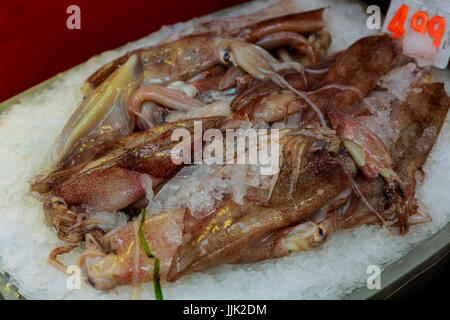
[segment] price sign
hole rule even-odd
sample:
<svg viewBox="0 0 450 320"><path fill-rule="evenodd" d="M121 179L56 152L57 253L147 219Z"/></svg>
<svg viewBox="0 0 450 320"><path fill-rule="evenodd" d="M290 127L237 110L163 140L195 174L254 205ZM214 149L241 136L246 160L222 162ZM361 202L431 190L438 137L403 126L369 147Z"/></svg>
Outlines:
<svg viewBox="0 0 450 320"><path fill-rule="evenodd" d="M447 66L450 55L450 42L449 38L450 20L450 1L446 0L392 0L383 25L383 31L389 33L395 38L402 37L408 29L415 31L432 40L428 42L430 46L434 46L437 52L434 58L433 65L443 69ZM429 51L430 48L423 48Z"/></svg>

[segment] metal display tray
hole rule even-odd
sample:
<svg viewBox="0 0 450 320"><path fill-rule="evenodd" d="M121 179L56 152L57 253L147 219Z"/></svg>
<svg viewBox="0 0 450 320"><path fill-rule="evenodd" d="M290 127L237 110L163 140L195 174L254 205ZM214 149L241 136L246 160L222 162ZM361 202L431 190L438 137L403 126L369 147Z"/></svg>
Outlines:
<svg viewBox="0 0 450 320"><path fill-rule="evenodd" d="M403 257L395 262L387 266L382 273L381 282L381 289L369 289L365 286L357 289L345 297L345 299L387 299L419 277L430 270L445 259L450 252L450 224L448 224L432 236L422 241ZM61 77L65 73L61 73L11 98L1 103L0 104L0 113L4 111L20 101L24 97L34 94L48 88ZM16 287L10 284L8 274L0 274L0 299L23 299ZM231 10L237 8L235 7L216 12L213 16L219 17L224 15ZM66 72L73 70L79 67L79 66L70 69ZM242 7L246 4L243 4L236 7Z"/></svg>

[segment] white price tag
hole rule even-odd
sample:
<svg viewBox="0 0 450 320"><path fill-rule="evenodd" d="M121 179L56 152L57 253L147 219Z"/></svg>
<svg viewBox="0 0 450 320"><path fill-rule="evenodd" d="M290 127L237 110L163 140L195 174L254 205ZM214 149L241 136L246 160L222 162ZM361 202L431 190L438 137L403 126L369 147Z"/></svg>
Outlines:
<svg viewBox="0 0 450 320"><path fill-rule="evenodd" d="M450 0L392 0L383 25L383 31L389 33L395 38L402 37L405 51L405 46L414 46L419 47L420 54L431 56L433 66L443 69L447 66L450 55L450 41L449 37L450 21ZM414 58L420 58L413 53Z"/></svg>

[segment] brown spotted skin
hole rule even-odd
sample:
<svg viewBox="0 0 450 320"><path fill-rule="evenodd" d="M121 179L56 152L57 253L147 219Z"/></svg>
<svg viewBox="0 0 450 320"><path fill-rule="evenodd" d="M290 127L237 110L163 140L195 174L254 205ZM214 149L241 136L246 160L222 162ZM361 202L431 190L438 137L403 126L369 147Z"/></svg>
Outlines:
<svg viewBox="0 0 450 320"><path fill-rule="evenodd" d="M249 27L241 31L241 37L247 42L254 42L266 35L277 32L290 31L302 34L309 33L323 29L326 24L322 17L324 9L318 9L318 10L303 12L270 19Z"/></svg>
<svg viewBox="0 0 450 320"><path fill-rule="evenodd" d="M386 168L391 168L392 164L388 151L382 140L371 130L351 117L339 111L330 111L328 115L333 126L336 130L337 135L344 141L349 141L354 143L359 146L364 153L365 157L364 161L365 163L360 169L366 177L371 179L376 178L379 174L381 169Z"/></svg>
<svg viewBox="0 0 450 320"><path fill-rule="evenodd" d="M293 200L289 198L289 170L284 172L269 203L263 204L247 200L241 207L226 197L217 208L215 213L203 219L196 219L187 211L172 211L148 217L145 224L144 233L152 251L161 259L161 277L172 282L186 274L226 263L247 263L280 256L288 252L277 252L276 243L294 226L302 222L338 194L350 186L350 182L340 166L325 153L311 153L305 161L307 170L302 170L293 194ZM444 90L442 84L419 84L424 91L422 95L410 94L406 103L395 103L391 115L392 126L397 125L402 134L389 150L395 163L394 169L404 177L415 173L423 164L436 139L450 106L449 99ZM137 226L135 222L126 226L119 232L110 234L113 245L113 252L109 254L125 263L118 265L117 276L110 279L108 287L101 287L102 279L95 279L92 274L88 274L89 279L100 289L111 288L118 285L131 283L135 256L126 250L134 240L134 231ZM377 218L358 197L352 195L349 209L343 214L336 210L329 213L323 221L318 222L322 239L329 238L336 230L356 227L364 224L378 222ZM360 175L356 180L362 193L375 208L381 211L386 207L386 199L383 194L384 182L381 178L367 179ZM139 281L152 281L153 260L145 258L140 251L139 270ZM435 128L433 135L426 135L426 128ZM423 148L417 149L417 142L421 138ZM344 152L342 162L351 161ZM412 206L407 210L416 210ZM410 187L415 188L414 182Z"/></svg>
<svg viewBox="0 0 450 320"><path fill-rule="evenodd" d="M336 162L323 155L311 161L310 166L300 177L293 194L293 200L289 198L289 185L290 171L285 172L280 178L280 182L269 203L263 205L247 200L243 205L239 205L231 200L227 199L220 204L214 214L206 218L207 221L197 221L191 216L185 218L185 227L182 245L178 249L168 276L168 281L174 281L185 274L202 270L227 263L248 263L275 257L276 253L261 245L273 234L283 228L299 223L349 186L349 182L341 168Z"/></svg>
<svg viewBox="0 0 450 320"><path fill-rule="evenodd" d="M417 213L417 205L415 197L416 182L415 173L421 169L435 143L450 108L450 99L447 95L442 83L416 83L414 87L423 89L420 93L410 92L406 101L397 101L393 103L390 119L392 127L400 131L397 139L392 141L392 145L388 150L394 163L393 168L399 175L404 183L405 203L405 213L407 217ZM349 209L345 215L331 213L323 224L329 235L340 229L354 228L364 224L379 223L379 219L367 207L359 198L355 197L352 201ZM374 179L366 179L361 177L357 182L362 193L371 204L381 213L386 209L388 202L386 198L384 182L381 177ZM407 225L402 234L408 230Z"/></svg>
<svg viewBox="0 0 450 320"><path fill-rule="evenodd" d="M395 48L392 39L387 35L377 35L363 38L356 42L341 54L331 66L325 77L317 85L318 88L328 85L343 85L353 87L359 90L364 97L368 95L376 86L376 81L383 75L390 71L395 57ZM361 99L355 91L330 88L328 89L319 91L315 94L310 96L311 100L323 111L330 107L338 111L355 116L367 114L368 110L361 103ZM309 109L306 117L316 117Z"/></svg>
<svg viewBox="0 0 450 320"><path fill-rule="evenodd" d="M376 81L383 75L390 71L395 55L395 49L393 41L388 35L382 34L363 38L357 41L347 49L339 56L334 64L332 64L324 79L318 86L320 87L327 84L339 84L357 87L361 91L364 96L368 95L376 86Z"/></svg>
<svg viewBox="0 0 450 320"><path fill-rule="evenodd" d="M199 34L185 37L179 40L155 46L134 50L115 60L102 67L91 75L86 81L87 86L91 88L95 88L101 83L113 72L121 65L126 62L129 57L134 54L138 56L143 67L144 79L144 84L152 84L163 85L176 80L185 80L201 72L211 68L220 62L219 57L216 56L216 51L211 40L213 38L208 34Z"/></svg>

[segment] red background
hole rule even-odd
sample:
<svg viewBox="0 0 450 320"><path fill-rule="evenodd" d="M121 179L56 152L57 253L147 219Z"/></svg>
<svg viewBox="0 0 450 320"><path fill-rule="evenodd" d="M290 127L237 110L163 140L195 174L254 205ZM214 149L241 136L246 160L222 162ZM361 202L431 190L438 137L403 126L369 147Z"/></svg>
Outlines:
<svg viewBox="0 0 450 320"><path fill-rule="evenodd" d="M115 1L99 0L47 0L43 1L19 0L6 0L0 2L0 101L3 101L61 72L86 60L92 56L106 50L113 49L157 30L163 25L187 20L244 2L244 0L163 0L159 1L151 0L119 0ZM81 30L69 30L66 26L66 20L71 15L66 13L67 7L73 4L78 5L81 10Z"/></svg>

